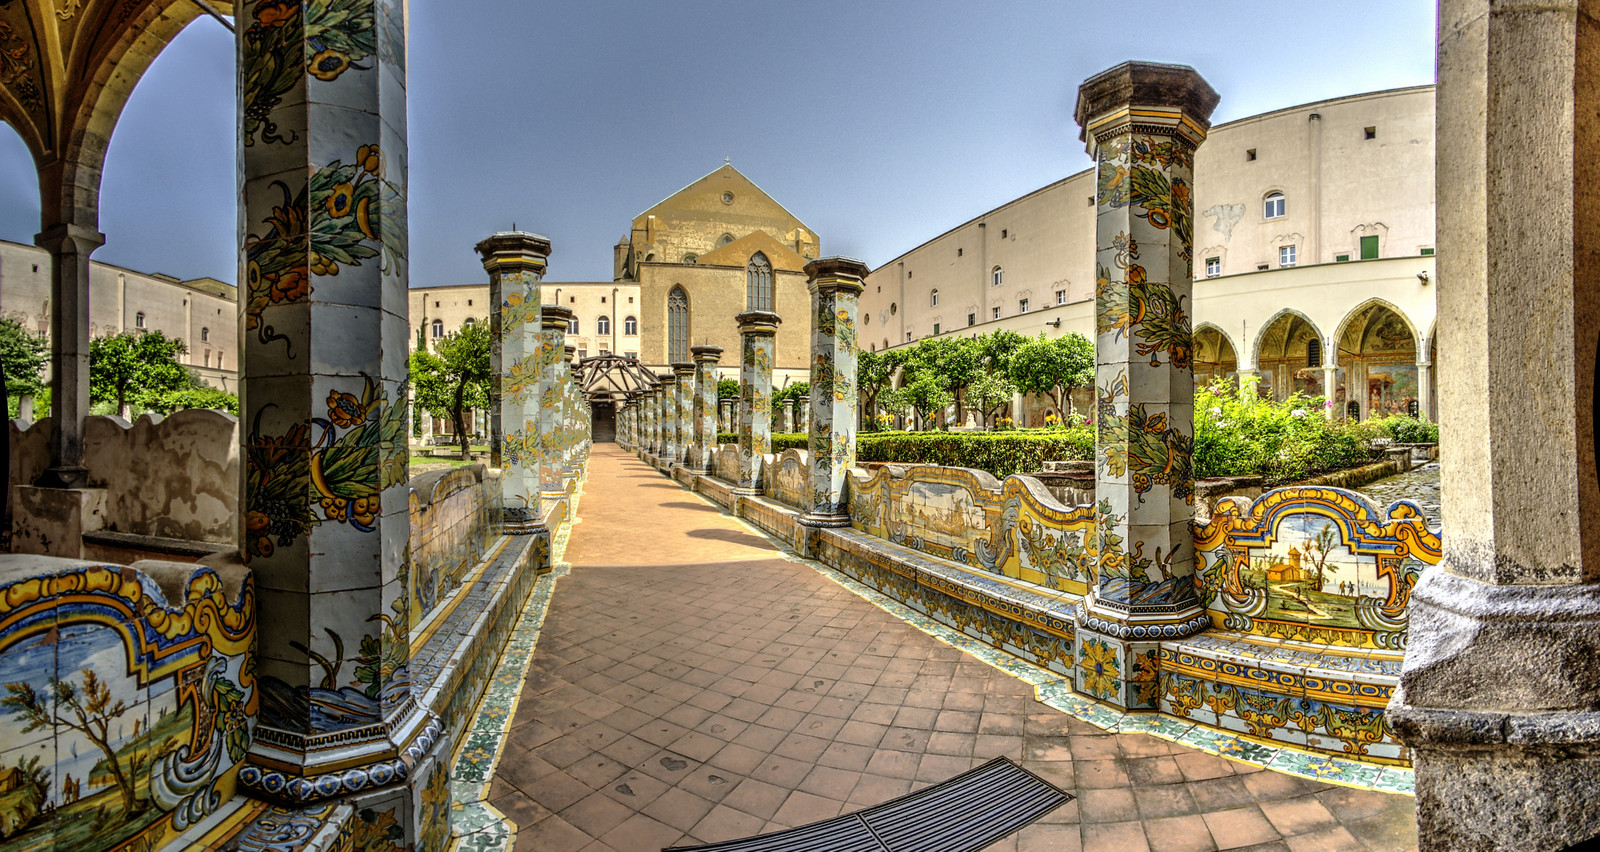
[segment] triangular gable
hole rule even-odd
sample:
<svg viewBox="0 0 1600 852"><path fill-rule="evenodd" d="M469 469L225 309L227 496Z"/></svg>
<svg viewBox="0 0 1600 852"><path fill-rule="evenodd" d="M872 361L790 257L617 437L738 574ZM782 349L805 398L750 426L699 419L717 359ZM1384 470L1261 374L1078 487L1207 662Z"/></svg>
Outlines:
<svg viewBox="0 0 1600 852"><path fill-rule="evenodd" d="M722 198L724 192L733 192L746 215L761 214L760 208L770 207L769 213L789 218L795 226L807 228L802 222L751 180L729 164L725 164L674 193L636 216L634 222L636 229L645 217L652 214L663 215L670 211L681 212L719 213L725 208Z"/></svg>
<svg viewBox="0 0 1600 852"><path fill-rule="evenodd" d="M703 265L746 266L757 251L764 253L775 270L801 272L809 260L765 232L757 231L735 240L710 252L700 255L696 263Z"/></svg>

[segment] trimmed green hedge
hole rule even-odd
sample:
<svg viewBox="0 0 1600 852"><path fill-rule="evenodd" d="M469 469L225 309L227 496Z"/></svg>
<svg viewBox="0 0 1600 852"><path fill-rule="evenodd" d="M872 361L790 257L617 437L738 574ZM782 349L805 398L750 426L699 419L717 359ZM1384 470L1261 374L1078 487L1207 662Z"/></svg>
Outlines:
<svg viewBox="0 0 1600 852"><path fill-rule="evenodd" d="M1041 471L1045 461L1093 458L1095 432L1088 426L1069 430L1046 432L898 432L857 434L857 461L862 462L880 462L958 466L983 470L1001 478L1014 473L1027 473ZM803 433L773 434L773 452L807 448L807 436ZM736 443L736 436L731 433L719 433L719 443Z"/></svg>

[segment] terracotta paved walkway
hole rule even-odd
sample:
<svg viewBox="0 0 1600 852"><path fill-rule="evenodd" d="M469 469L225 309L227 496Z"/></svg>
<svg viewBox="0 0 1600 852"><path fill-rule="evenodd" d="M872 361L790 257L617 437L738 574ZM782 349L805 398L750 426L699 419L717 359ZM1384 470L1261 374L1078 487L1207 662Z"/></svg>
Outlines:
<svg viewBox="0 0 1600 852"><path fill-rule="evenodd" d="M1141 734L1111 734L1033 701L1031 687L903 623L807 566L778 556L769 541L609 444L595 446L582 511L567 552L573 573L558 581L490 800L518 825L518 851L655 850L668 845L719 841L806 823L876 804L1006 754L1078 798L991 848L1130 852L1229 849L1278 850L1407 850L1415 847L1412 798L1307 781L1224 759Z"/></svg>

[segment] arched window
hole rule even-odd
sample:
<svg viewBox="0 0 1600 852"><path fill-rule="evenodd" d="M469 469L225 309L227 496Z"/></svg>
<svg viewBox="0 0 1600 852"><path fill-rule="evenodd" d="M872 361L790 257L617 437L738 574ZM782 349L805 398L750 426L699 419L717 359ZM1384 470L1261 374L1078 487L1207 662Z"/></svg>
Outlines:
<svg viewBox="0 0 1600 852"><path fill-rule="evenodd" d="M597 320L596 333L600 335L606 335L610 333L610 321L608 316L602 315Z"/></svg>
<svg viewBox="0 0 1600 852"><path fill-rule="evenodd" d="M758 252L751 257L747 269L747 310L772 312L773 308L773 281L771 264L763 253Z"/></svg>
<svg viewBox="0 0 1600 852"><path fill-rule="evenodd" d="M438 338L442 337L444 333L444 323L439 318L432 321L431 329L433 338Z"/></svg>
<svg viewBox="0 0 1600 852"><path fill-rule="evenodd" d="M1264 197L1263 218L1269 219L1282 217L1286 215L1286 199L1283 193L1274 191Z"/></svg>
<svg viewBox="0 0 1600 852"><path fill-rule="evenodd" d="M577 317L573 317L569 320L568 333L575 335L580 333L580 327L579 320Z"/></svg>
<svg viewBox="0 0 1600 852"><path fill-rule="evenodd" d="M1308 341L1307 348L1307 367L1321 367L1321 344L1320 340L1314 338Z"/></svg>
<svg viewBox="0 0 1600 852"><path fill-rule="evenodd" d="M686 264L693 264L697 262L697 255L691 253L684 256L683 262Z"/></svg>
<svg viewBox="0 0 1600 852"><path fill-rule="evenodd" d="M991 276L991 285L997 287L1002 285L1003 281L1003 269L999 266L997 266L992 269Z"/></svg>
<svg viewBox="0 0 1600 852"><path fill-rule="evenodd" d="M734 241L734 237L729 233L724 233L719 240L719 245L726 245L731 243Z"/></svg>
<svg viewBox="0 0 1600 852"><path fill-rule="evenodd" d="M145 314L142 312L137 312L135 319L135 328L145 328Z"/></svg>
<svg viewBox="0 0 1600 852"><path fill-rule="evenodd" d="M204 326L201 330L201 341L204 342L209 341L209 328Z"/></svg>
<svg viewBox="0 0 1600 852"><path fill-rule="evenodd" d="M667 308L668 328L668 363L684 363L689 361L689 301L686 293L681 286L675 286L669 295Z"/></svg>
<svg viewBox="0 0 1600 852"><path fill-rule="evenodd" d="M623 333L630 336L638 334L638 324L637 319L633 316L627 316L624 321Z"/></svg>
<svg viewBox="0 0 1600 852"><path fill-rule="evenodd" d="M933 289L930 293L930 307L936 307L939 305L939 292L937 289Z"/></svg>

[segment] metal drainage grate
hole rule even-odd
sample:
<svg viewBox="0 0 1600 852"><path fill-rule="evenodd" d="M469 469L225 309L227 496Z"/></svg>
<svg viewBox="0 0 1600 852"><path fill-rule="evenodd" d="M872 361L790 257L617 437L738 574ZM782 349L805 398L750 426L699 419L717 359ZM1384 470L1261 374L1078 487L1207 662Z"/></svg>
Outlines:
<svg viewBox="0 0 1600 852"><path fill-rule="evenodd" d="M780 832L706 845L673 847L662 852L876 852L974 852L1026 826L1074 797L1003 757L933 786L861 811Z"/></svg>

